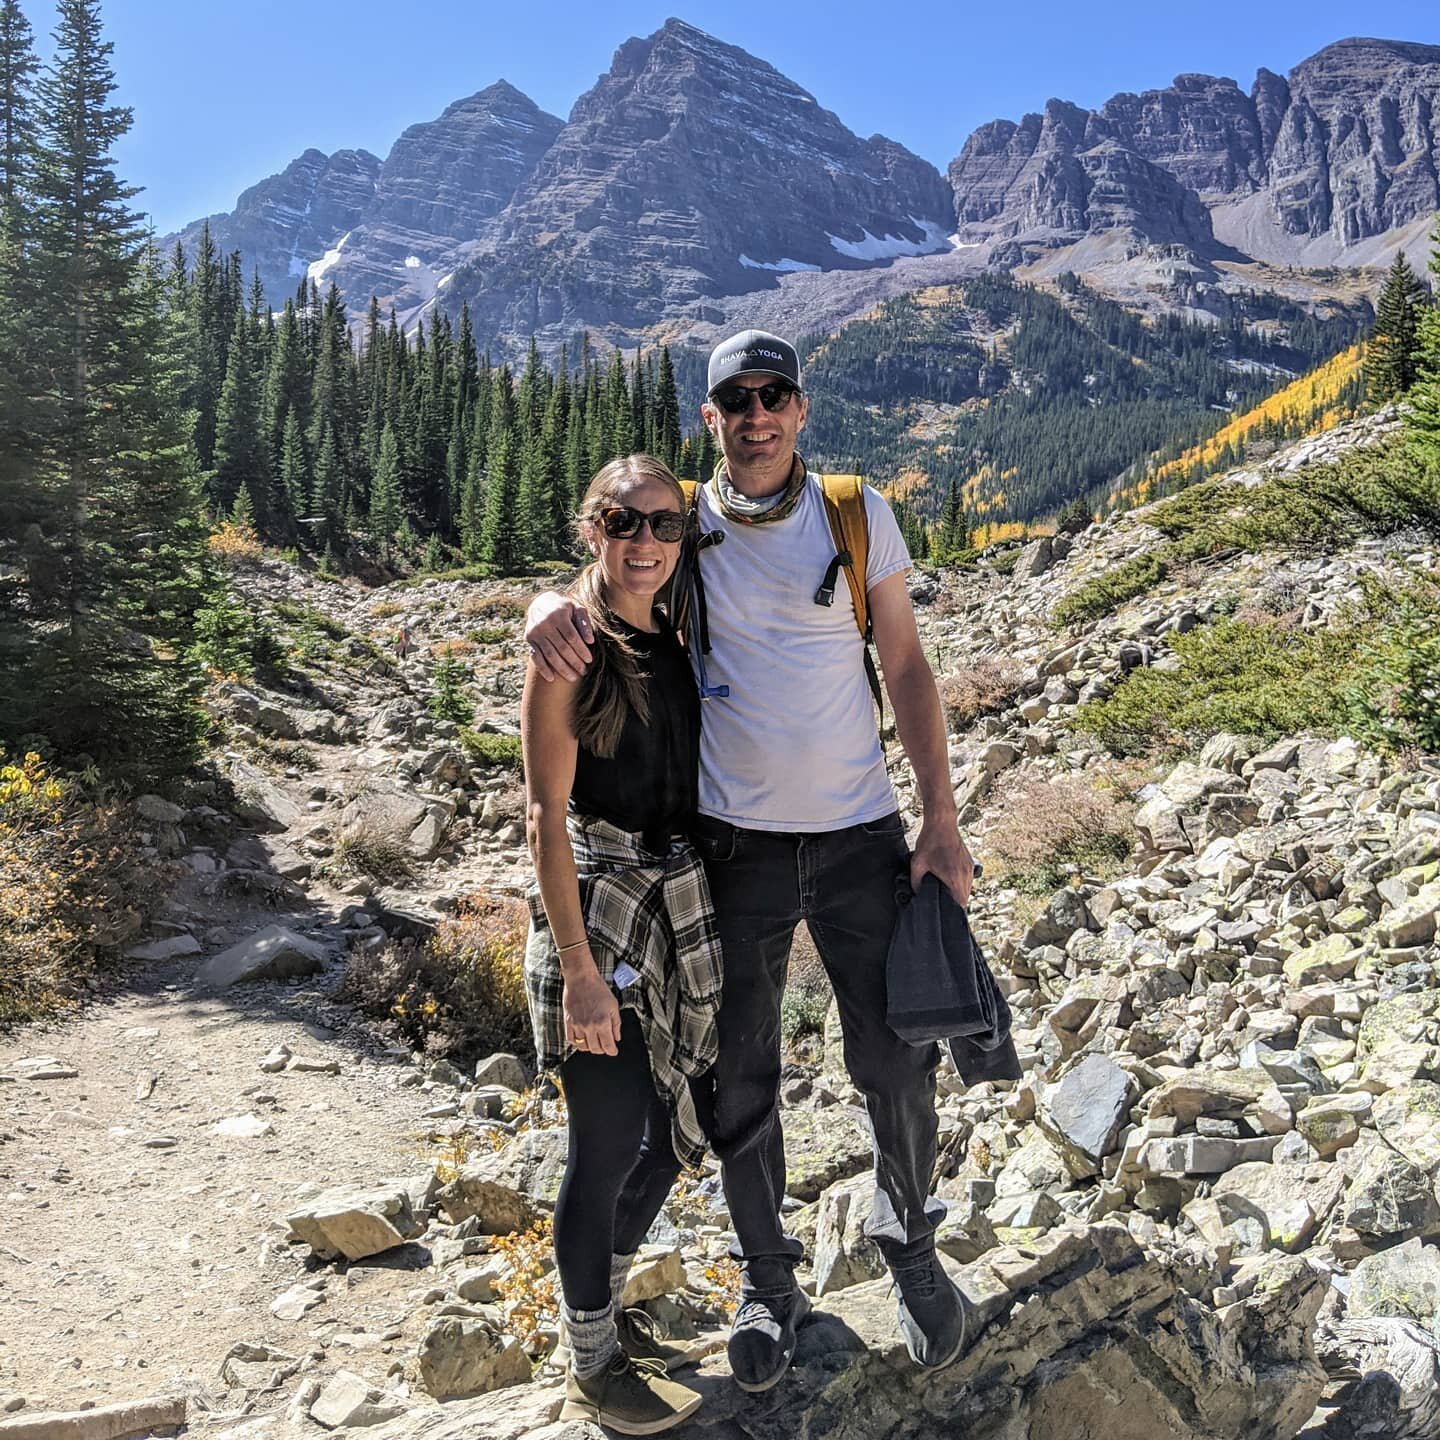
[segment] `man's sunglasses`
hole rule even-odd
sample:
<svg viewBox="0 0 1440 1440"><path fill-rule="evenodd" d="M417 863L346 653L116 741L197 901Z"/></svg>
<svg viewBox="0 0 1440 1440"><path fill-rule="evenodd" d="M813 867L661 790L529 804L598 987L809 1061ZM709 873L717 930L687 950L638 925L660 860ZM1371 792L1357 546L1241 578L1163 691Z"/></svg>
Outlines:
<svg viewBox="0 0 1440 1440"><path fill-rule="evenodd" d="M661 543L677 543L684 537L685 517L679 510L662 509L648 514L627 506L604 508L599 517L604 534L611 539L628 539L637 536L642 526L648 522L653 539Z"/></svg>
<svg viewBox="0 0 1440 1440"><path fill-rule="evenodd" d="M781 411L789 404L791 397L800 393L793 385L777 380L755 388L734 385L717 389L709 398L727 414L738 415L748 411L752 396L758 396L764 409L769 412Z"/></svg>

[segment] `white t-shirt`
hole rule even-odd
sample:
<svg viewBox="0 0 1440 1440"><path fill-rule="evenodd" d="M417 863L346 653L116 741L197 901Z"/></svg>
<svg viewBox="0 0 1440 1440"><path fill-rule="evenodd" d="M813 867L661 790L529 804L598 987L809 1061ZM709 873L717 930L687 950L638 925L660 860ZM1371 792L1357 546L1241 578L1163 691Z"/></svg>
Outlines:
<svg viewBox="0 0 1440 1440"><path fill-rule="evenodd" d="M816 605L814 596L836 551L819 483L812 476L792 513L781 521L749 525L727 521L702 486L699 503L702 534L723 529L725 540L704 550L699 558L707 602L711 651L704 657L709 685L729 685L729 696L702 702L699 812L746 828L776 831L830 831L881 818L897 808L877 734L875 709L864 670L863 647L844 570L837 572L833 605ZM867 486L864 492L869 529L867 588L911 567L911 560L888 502Z"/></svg>

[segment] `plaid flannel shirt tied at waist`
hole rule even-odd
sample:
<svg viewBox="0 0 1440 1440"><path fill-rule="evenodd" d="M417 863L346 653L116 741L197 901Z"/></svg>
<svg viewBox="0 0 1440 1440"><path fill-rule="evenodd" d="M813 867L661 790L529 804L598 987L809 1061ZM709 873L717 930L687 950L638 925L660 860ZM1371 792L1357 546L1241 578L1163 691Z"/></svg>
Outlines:
<svg viewBox="0 0 1440 1440"><path fill-rule="evenodd" d="M614 968L624 960L640 978L617 993L622 1007L636 1009L644 1032L653 1079L672 1112L672 1137L678 1159L693 1169L704 1156L705 1142L687 1081L713 1066L718 1047L717 1018L722 982L721 952L709 890L699 858L687 840L672 836L666 855L646 849L641 838L602 819L571 813L566 822L577 871L586 932L600 976L614 988ZM541 1068L554 1069L570 1052L563 1019L563 981L555 943L536 885L529 894L531 920L524 969L537 1055Z"/></svg>

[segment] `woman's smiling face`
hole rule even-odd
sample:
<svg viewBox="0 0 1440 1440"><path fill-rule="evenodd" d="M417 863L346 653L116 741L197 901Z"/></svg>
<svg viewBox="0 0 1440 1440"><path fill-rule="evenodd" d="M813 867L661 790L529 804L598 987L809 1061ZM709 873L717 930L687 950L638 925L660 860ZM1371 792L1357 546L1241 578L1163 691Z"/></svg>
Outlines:
<svg viewBox="0 0 1440 1440"><path fill-rule="evenodd" d="M612 538L606 535L602 523L597 519L584 522L584 534L588 545L599 561L611 596L626 595L637 599L651 599L669 581L679 556L680 542L665 543L656 540L647 521L629 538ZM662 510L682 514L673 489L659 479L630 480L613 490L601 508L630 507L646 515Z"/></svg>

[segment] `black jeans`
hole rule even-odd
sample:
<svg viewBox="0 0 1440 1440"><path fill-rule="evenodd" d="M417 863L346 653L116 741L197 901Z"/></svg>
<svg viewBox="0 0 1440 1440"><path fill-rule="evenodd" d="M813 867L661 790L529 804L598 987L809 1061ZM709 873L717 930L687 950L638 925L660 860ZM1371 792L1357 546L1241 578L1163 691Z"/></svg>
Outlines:
<svg viewBox="0 0 1440 1440"><path fill-rule="evenodd" d="M681 1168L673 1149L669 1110L654 1086L641 1024L635 1010L623 1009L621 1034L616 1057L574 1052L559 1066L569 1115L567 1164L556 1204L553 1223L556 1263L565 1300L573 1310L600 1310L610 1303L611 1254L634 1252L644 1240Z"/></svg>
<svg viewBox="0 0 1440 1440"><path fill-rule="evenodd" d="M905 1045L886 1025L885 959L898 908L897 884L908 885L909 854L899 816L824 833L763 833L701 816L694 833L715 902L726 974L719 1020L720 1051L711 1086L698 1096L709 1136L720 1161L739 1259L800 1258L802 1246L782 1230L778 1211L785 1188L784 1141L776 1109L780 1074L780 1011L793 932L801 919L806 920L838 1001L847 1070L865 1100L873 1138L876 1191L866 1231L892 1263L929 1248L946 1207L929 1193L936 1152L935 1075L938 1047Z"/></svg>

